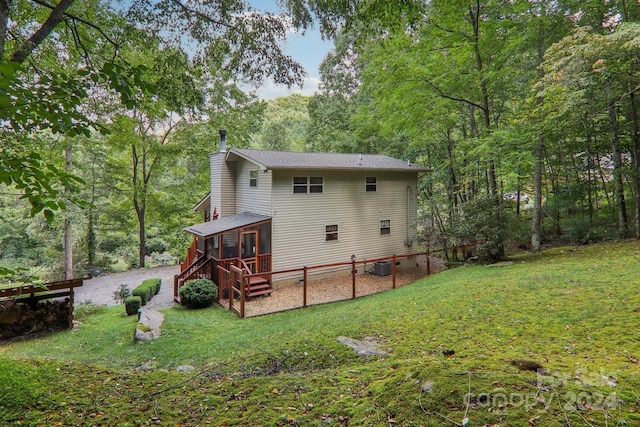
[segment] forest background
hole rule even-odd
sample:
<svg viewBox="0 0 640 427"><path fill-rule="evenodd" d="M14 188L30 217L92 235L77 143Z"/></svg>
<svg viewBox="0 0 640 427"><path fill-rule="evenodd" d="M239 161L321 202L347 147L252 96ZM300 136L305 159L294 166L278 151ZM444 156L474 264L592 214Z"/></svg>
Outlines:
<svg viewBox="0 0 640 427"><path fill-rule="evenodd" d="M229 146L285 150L386 154L430 167L434 171L420 179L419 228L424 243L453 245L466 241L482 241L481 252L487 260L500 259L513 247L536 251L559 241L577 244L640 236L640 107L638 97L640 74L640 3L636 1L436 0L429 2L282 0L279 14L255 10L245 1L137 1L118 3L95 0L82 1L6 0L0 2L0 270L4 280L24 280L32 275L48 280L171 262L183 256L191 238L182 229L203 219L191 209L209 190L209 153L218 150L218 129L227 129ZM288 30L303 31L314 24L335 46L322 62L320 90L311 97L294 95L264 102L249 89L267 80L290 86L300 84L306 72L280 48Z"/></svg>

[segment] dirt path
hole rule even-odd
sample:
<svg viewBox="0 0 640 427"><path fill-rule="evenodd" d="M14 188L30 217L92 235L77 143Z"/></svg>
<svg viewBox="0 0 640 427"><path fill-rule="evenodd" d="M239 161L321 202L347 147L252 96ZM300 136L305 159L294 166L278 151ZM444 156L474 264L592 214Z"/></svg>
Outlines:
<svg viewBox="0 0 640 427"><path fill-rule="evenodd" d="M119 273L109 274L87 280L85 280L82 287L76 288L75 293L75 302L90 302L99 305L106 305L110 306L119 304L114 298L114 293L118 288L120 284L125 284L132 290L146 279L155 278L162 278L161 291L144 307L151 308L162 308L169 307L175 304L173 300L173 276L179 272L179 265L138 269Z"/></svg>

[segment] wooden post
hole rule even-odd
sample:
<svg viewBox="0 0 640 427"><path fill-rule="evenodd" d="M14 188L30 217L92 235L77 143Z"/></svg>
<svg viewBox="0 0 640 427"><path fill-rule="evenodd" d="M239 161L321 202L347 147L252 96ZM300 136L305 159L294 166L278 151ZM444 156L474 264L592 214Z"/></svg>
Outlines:
<svg viewBox="0 0 640 427"><path fill-rule="evenodd" d="M73 329L73 325L74 297L74 288L70 286L69 291L69 329Z"/></svg>
<svg viewBox="0 0 640 427"><path fill-rule="evenodd" d="M430 238L427 238L426 257L427 257L426 262L427 271L427 275L429 275L431 274L430 269L430 246Z"/></svg>
<svg viewBox="0 0 640 427"><path fill-rule="evenodd" d="M352 273L351 271L352 277L352 299L355 299L356 297L356 265L355 260L352 260Z"/></svg>
<svg viewBox="0 0 640 427"><path fill-rule="evenodd" d="M307 266L304 266L303 269L303 307L307 308Z"/></svg>
<svg viewBox="0 0 640 427"><path fill-rule="evenodd" d="M430 249L431 248L427 247L426 257L426 261L427 275L429 275L431 274L430 269L430 258L429 260L430 253Z"/></svg>
<svg viewBox="0 0 640 427"><path fill-rule="evenodd" d="M229 284L229 310L231 310L233 306L234 297L234 293L235 277L237 273L235 269L231 266L229 266L229 272L230 270L229 279L230 277Z"/></svg>
<svg viewBox="0 0 640 427"><path fill-rule="evenodd" d="M392 261L392 288L395 289L396 287L396 256L394 253Z"/></svg>
<svg viewBox="0 0 640 427"><path fill-rule="evenodd" d="M244 269L243 269L240 274L241 284L240 307L240 317L243 318L245 317L245 273Z"/></svg>

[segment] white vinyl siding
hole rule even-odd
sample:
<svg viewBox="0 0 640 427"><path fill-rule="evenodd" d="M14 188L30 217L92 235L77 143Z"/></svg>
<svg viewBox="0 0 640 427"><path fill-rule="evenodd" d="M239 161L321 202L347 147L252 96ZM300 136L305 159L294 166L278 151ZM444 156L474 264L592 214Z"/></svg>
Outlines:
<svg viewBox="0 0 640 427"><path fill-rule="evenodd" d="M258 214L270 216L272 211L271 208L271 181L272 171L267 171L257 170L257 187L251 187L250 175L252 171L256 171L256 165L243 159L239 159L235 162L236 166L236 183L235 187L236 197L236 213L250 212Z"/></svg>
<svg viewBox="0 0 640 427"><path fill-rule="evenodd" d="M214 207L220 218L230 216L236 214L236 204L234 180L234 164L225 162L224 157L225 153L219 152L211 154L210 161L211 170L210 177L211 199L210 204L210 212L214 212Z"/></svg>
<svg viewBox="0 0 640 427"><path fill-rule="evenodd" d="M410 253L415 249L405 246L408 225L410 237L415 236L416 206L416 173L377 173L377 191L373 193L362 191L366 176L371 176L370 172L322 171L323 181L323 193L306 198L292 192L293 177L320 176L300 170L278 170L273 173L272 189L273 199L273 269L278 270L338 262L348 262L353 253L359 260ZM339 224L339 240L327 241L326 226ZM388 235L380 235L381 220L392 220L393 226Z"/></svg>

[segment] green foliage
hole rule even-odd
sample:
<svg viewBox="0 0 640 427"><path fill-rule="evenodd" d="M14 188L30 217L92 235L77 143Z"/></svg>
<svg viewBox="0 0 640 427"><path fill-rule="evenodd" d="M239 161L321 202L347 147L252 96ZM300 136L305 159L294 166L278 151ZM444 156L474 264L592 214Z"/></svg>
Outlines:
<svg viewBox="0 0 640 427"><path fill-rule="evenodd" d="M163 239L158 237L153 238L149 239L145 242L145 254L150 255L153 253L163 253L167 248L167 243Z"/></svg>
<svg viewBox="0 0 640 427"><path fill-rule="evenodd" d="M450 245L479 242L478 254L485 263L500 260L502 251L498 246L510 238L512 229L517 220L510 212L505 210L501 207L496 208L495 199L490 197L477 198L465 203L461 208L460 215L455 217L449 225L448 234L451 238ZM511 228L505 225L510 224Z"/></svg>
<svg viewBox="0 0 640 427"><path fill-rule="evenodd" d="M127 284L120 284L114 293L114 300L122 304L127 297L131 296L131 291L128 286Z"/></svg>
<svg viewBox="0 0 640 427"><path fill-rule="evenodd" d="M142 282L141 287L146 287L150 288L153 292L153 296L159 293L161 288L162 279L158 278L151 278L153 279L148 279Z"/></svg>
<svg viewBox="0 0 640 427"><path fill-rule="evenodd" d="M153 287L145 286L140 285L138 286L132 290L131 295L134 296L140 297L142 306L146 305L149 300L153 297L154 293Z"/></svg>
<svg viewBox="0 0 640 427"><path fill-rule="evenodd" d="M305 140L307 127L309 123L309 116L307 108L309 101L309 97L295 94L289 96L276 98L267 102L261 129L254 137L259 147L265 149L284 151L303 151L305 148Z"/></svg>
<svg viewBox="0 0 640 427"><path fill-rule="evenodd" d="M197 309L198 308L205 308L211 306L218 298L218 290L216 285L210 279L197 279L188 281L180 288L179 293L181 304L189 308Z"/></svg>
<svg viewBox="0 0 640 427"><path fill-rule="evenodd" d="M146 305L160 290L161 286L161 278L152 278L144 281L139 285L131 291L131 295L140 297L142 305Z"/></svg>
<svg viewBox="0 0 640 427"><path fill-rule="evenodd" d="M136 315L143 304L144 306L142 296L135 295L125 298L124 303L127 315L127 316Z"/></svg>

